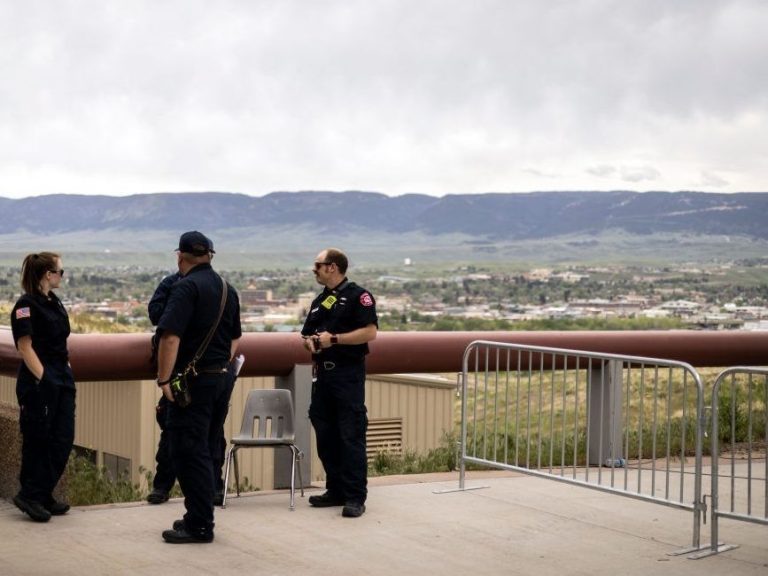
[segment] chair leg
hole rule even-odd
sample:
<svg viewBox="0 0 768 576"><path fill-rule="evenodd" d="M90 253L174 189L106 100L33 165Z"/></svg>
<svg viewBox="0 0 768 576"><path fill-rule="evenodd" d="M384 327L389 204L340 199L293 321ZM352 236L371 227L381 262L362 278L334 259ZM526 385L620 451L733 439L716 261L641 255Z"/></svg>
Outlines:
<svg viewBox="0 0 768 576"><path fill-rule="evenodd" d="M303 481L300 462L303 457L303 452L294 445L288 445L288 447L292 453L291 483L290 492L290 509L295 511L295 488L296 470L298 469L300 487L302 499L304 495Z"/></svg>
<svg viewBox="0 0 768 576"><path fill-rule="evenodd" d="M233 451L234 467L235 471L236 489L236 494L239 498L240 494L239 469L237 454L237 446L235 446Z"/></svg>
<svg viewBox="0 0 768 576"><path fill-rule="evenodd" d="M236 446L232 445L227 452L225 463L224 493L222 503L222 508L226 508L226 503L228 491L228 484L230 472L231 462L233 451Z"/></svg>
<svg viewBox="0 0 768 576"><path fill-rule="evenodd" d="M298 470L300 486L301 495L302 499L304 496L303 477L302 479L301 461L303 460L304 454L301 450L297 448L296 451L296 459L298 466Z"/></svg>
<svg viewBox="0 0 768 576"><path fill-rule="evenodd" d="M295 478L296 456L295 448L293 445L289 445L292 455L291 479L290 494L290 510L293 511L295 510Z"/></svg>

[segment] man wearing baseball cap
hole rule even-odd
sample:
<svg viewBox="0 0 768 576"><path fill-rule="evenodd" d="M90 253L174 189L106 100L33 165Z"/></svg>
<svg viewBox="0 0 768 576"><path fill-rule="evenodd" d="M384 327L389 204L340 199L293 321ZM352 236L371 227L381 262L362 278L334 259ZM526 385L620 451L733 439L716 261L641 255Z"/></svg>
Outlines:
<svg viewBox="0 0 768 576"><path fill-rule="evenodd" d="M197 231L184 232L180 237L178 247L176 251L180 253L186 253L201 256L208 254L215 254L212 241L202 233Z"/></svg>
<svg viewBox="0 0 768 576"><path fill-rule="evenodd" d="M172 285L166 306L158 323L158 329L161 333L158 346L158 384L168 401L167 427L173 464L185 501L186 515L173 523L172 529L163 531L162 536L167 543L206 543L214 540L214 475L211 450L216 430L217 403L226 388L227 368L235 354L241 333L238 293L210 267L214 251L212 241L199 231L190 231L181 235L176 251L178 268L181 278ZM180 395L175 397L170 385L175 376L186 372L190 399L182 403Z"/></svg>

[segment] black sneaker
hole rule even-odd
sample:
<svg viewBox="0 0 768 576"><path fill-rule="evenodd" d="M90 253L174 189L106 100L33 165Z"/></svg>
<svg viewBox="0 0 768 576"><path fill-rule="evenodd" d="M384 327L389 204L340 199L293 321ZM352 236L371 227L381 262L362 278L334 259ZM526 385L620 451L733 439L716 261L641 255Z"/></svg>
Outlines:
<svg viewBox="0 0 768 576"><path fill-rule="evenodd" d="M223 506L224 499L224 495L223 491L221 492L216 492L214 496L214 501L213 499L214 506Z"/></svg>
<svg viewBox="0 0 768 576"><path fill-rule="evenodd" d="M363 503L353 502L347 502L344 506L342 512L342 516L347 517L358 517L362 516L365 511L365 506Z"/></svg>
<svg viewBox="0 0 768 576"><path fill-rule="evenodd" d="M198 543L209 543L214 540L214 536L213 532L201 534L194 534L187 531L186 526L184 526L179 530L175 529L163 531L162 536L165 542L175 544ZM173 523L175 526L178 521Z"/></svg>
<svg viewBox="0 0 768 576"><path fill-rule="evenodd" d="M158 489L153 489L151 493L147 497L147 502L151 504L161 504L168 501L169 497L169 493Z"/></svg>
<svg viewBox="0 0 768 576"><path fill-rule="evenodd" d="M29 500L17 494L13 499L14 504L22 511L30 516L31 519L37 522L47 522L51 519L51 514L41 503L31 500Z"/></svg>
<svg viewBox="0 0 768 576"><path fill-rule="evenodd" d="M66 514L70 509L70 505L66 503L54 500L52 500L44 505L44 508L53 516L58 516Z"/></svg>
<svg viewBox="0 0 768 576"><path fill-rule="evenodd" d="M337 497L326 491L324 494L310 496L308 500L310 505L314 507L326 507L343 506L345 503L343 499Z"/></svg>

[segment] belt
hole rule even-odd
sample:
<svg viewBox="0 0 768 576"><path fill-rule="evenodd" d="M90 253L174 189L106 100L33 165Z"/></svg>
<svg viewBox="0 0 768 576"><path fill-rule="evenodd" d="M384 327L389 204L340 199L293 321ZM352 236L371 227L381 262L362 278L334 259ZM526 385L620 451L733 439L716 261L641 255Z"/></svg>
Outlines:
<svg viewBox="0 0 768 576"><path fill-rule="evenodd" d="M335 361L319 360L315 360L315 366L317 370L330 371L337 369L348 368L352 368L358 364L358 362L351 360L345 359L340 362ZM361 365L364 361L364 359L360 359L359 362Z"/></svg>
<svg viewBox="0 0 768 576"><path fill-rule="evenodd" d="M212 365L210 366L206 366L195 370L199 374L216 374L228 372L226 366L216 365Z"/></svg>

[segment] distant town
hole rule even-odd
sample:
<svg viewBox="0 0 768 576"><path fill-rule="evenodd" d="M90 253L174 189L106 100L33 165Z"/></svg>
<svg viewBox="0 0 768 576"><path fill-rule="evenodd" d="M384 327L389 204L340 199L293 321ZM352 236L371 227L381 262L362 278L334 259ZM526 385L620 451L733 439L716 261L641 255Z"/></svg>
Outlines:
<svg viewBox="0 0 768 576"><path fill-rule="evenodd" d="M350 269L350 278L369 289L375 296L382 329L399 330L572 329L649 329L768 330L768 259L675 267L581 266L508 270L498 264L484 266L431 266L424 269L407 259L394 270ZM59 292L73 319L75 331L88 332L151 331L145 307L156 285L168 271L150 270L139 267L67 269L66 282ZM318 288L309 270L220 271L240 293L243 326L246 331L297 331ZM0 299L8 309L18 296L18 269L0 268Z"/></svg>

